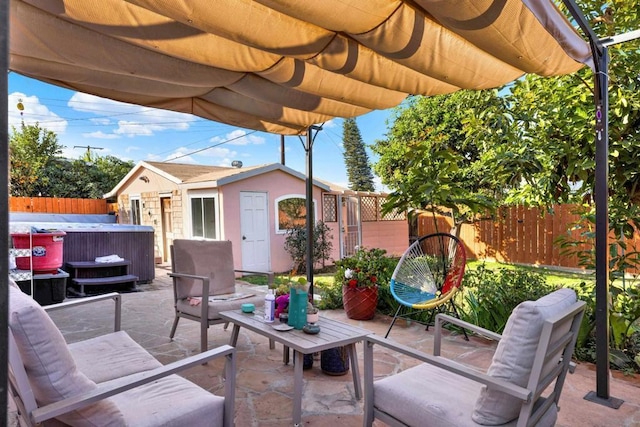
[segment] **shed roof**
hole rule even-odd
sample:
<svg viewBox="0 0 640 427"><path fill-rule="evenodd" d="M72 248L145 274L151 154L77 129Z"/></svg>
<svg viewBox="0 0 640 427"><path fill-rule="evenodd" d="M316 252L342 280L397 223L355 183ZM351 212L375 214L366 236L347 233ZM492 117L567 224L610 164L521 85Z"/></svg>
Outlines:
<svg viewBox="0 0 640 427"><path fill-rule="evenodd" d="M179 185L183 184L210 183L210 187L218 187L263 174L278 170L302 180L307 179L303 174L282 164L276 163L258 165L239 168L233 167L216 166L180 163L141 161L108 193L103 198L115 197L123 186L136 174L143 169L150 170ZM331 190L331 184L314 179L313 184L325 191Z"/></svg>

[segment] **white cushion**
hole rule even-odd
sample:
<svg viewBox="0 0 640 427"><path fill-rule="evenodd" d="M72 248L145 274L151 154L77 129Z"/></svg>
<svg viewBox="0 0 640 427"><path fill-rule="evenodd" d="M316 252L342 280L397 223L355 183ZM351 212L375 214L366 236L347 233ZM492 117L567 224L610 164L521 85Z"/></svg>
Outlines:
<svg viewBox="0 0 640 427"><path fill-rule="evenodd" d="M119 331L67 345L79 370L94 382L99 383L124 376L157 368L163 365L137 343L124 331Z"/></svg>
<svg viewBox="0 0 640 427"><path fill-rule="evenodd" d="M422 364L374 382L374 406L410 426L460 427L476 424L471 421L472 406L480 393L482 384L476 382L448 371L426 364Z"/></svg>
<svg viewBox="0 0 640 427"><path fill-rule="evenodd" d="M514 310L508 320L501 339L498 345L487 374L521 386L526 387L529 379L543 324L545 320L565 309L577 301L575 291L564 287L535 301L526 301L518 305ZM511 421L519 415L521 400L501 392L485 388L477 400L473 414L473 420L480 424L487 425L499 425Z"/></svg>
<svg viewBox="0 0 640 427"><path fill-rule="evenodd" d="M191 382L177 375L172 375L116 395L111 398L121 410L126 420L128 425L138 427L185 427L201 427L219 426L223 424L224 406L224 398L210 393Z"/></svg>
<svg viewBox="0 0 640 427"><path fill-rule="evenodd" d="M476 427L480 425L473 421L471 416L475 402L482 389L482 385L464 377L428 364L422 364L374 382L374 406L378 409L407 425L427 427ZM554 425L557 419L557 408L552 404L538 422L537 427L549 427ZM518 422L514 420L500 427L514 427Z"/></svg>
<svg viewBox="0 0 640 427"><path fill-rule="evenodd" d="M79 372L69 351L63 336L41 306L18 288L9 286L9 325L13 334L33 390L38 405L44 405L56 402L65 398L84 394L96 388L95 383ZM120 426L125 424L123 417L115 404L109 401L102 401L57 417L60 421L77 426Z"/></svg>

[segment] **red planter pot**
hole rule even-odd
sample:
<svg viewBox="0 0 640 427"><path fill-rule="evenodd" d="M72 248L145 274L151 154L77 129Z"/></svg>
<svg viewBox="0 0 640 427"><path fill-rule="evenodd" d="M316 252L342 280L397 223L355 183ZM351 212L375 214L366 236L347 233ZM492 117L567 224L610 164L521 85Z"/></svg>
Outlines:
<svg viewBox="0 0 640 427"><path fill-rule="evenodd" d="M343 306L348 318L356 320L369 320L374 317L378 299L378 286L371 287L351 288L347 286L343 286L342 290L343 300Z"/></svg>

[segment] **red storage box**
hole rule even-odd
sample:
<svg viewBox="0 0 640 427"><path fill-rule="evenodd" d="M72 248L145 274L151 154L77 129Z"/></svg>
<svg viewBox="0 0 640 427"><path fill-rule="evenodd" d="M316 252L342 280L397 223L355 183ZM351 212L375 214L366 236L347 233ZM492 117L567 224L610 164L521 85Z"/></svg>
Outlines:
<svg viewBox="0 0 640 427"><path fill-rule="evenodd" d="M50 231L52 232L34 233L17 233L11 234L14 248L19 249L31 249L33 264L31 269L29 257L16 257L16 265L19 270L32 270L35 272L56 273L63 263L63 243L66 233L63 231Z"/></svg>

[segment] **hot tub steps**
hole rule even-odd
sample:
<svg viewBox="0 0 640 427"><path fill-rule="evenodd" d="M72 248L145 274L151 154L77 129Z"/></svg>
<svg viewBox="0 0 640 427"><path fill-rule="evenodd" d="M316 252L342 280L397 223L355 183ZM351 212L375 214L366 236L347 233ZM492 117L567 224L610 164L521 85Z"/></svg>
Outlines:
<svg viewBox="0 0 640 427"><path fill-rule="evenodd" d="M71 275L71 286L68 290L69 296L85 296L88 294L96 294L117 291L137 291L137 284L139 277L135 275L129 274L128 269L131 262L126 260L111 262L79 261L71 261L66 263L67 268ZM86 287L91 288L91 292L87 292Z"/></svg>

